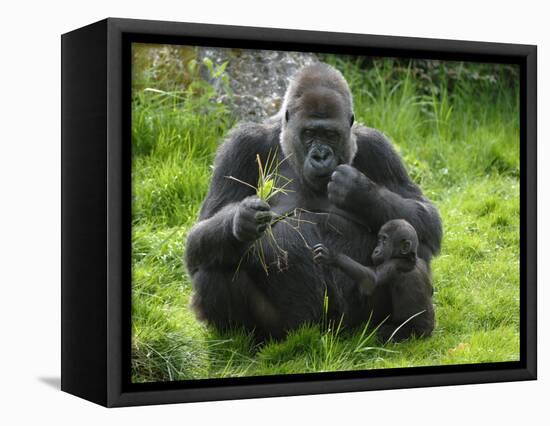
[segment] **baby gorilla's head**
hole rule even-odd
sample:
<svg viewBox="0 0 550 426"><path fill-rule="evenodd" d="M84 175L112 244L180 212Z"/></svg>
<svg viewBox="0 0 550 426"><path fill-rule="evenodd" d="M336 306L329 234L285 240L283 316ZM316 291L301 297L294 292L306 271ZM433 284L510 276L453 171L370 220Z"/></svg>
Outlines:
<svg viewBox="0 0 550 426"><path fill-rule="evenodd" d="M382 226L378 234L378 243L372 254L373 264L378 265L392 258L399 258L411 260L416 260L418 245L418 236L413 226L405 220L401 219L398 219L389 221Z"/></svg>

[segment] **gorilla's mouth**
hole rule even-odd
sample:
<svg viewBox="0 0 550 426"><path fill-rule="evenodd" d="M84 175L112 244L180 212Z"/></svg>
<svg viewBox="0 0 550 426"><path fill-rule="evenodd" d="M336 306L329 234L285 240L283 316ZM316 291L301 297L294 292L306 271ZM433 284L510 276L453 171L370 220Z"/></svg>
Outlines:
<svg viewBox="0 0 550 426"><path fill-rule="evenodd" d="M321 191L325 190L328 183L334 170L334 169L317 170L308 168L304 169L304 176L306 181L309 186L316 190Z"/></svg>
<svg viewBox="0 0 550 426"><path fill-rule="evenodd" d="M329 180L334 170L329 170L319 173L313 173L316 179L321 180Z"/></svg>

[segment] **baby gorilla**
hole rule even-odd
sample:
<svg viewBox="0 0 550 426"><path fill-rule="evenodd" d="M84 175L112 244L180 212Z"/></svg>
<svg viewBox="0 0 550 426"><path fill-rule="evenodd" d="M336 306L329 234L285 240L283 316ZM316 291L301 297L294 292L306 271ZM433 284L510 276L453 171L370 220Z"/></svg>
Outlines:
<svg viewBox="0 0 550 426"><path fill-rule="evenodd" d="M431 282L431 277L426 262L417 256L418 240L417 233L411 224L403 219L389 221L382 226L378 234L378 244L372 254L372 260L375 267L364 266L342 253L332 253L324 244L317 244L313 249L313 257L316 262L337 267L359 285L360 291L367 296L375 296L378 291L390 291L392 308L387 323L381 325L378 330L378 336L385 341L391 337L395 341L402 341L413 335L420 336L430 336L434 327L434 311L432 303L433 288Z"/></svg>

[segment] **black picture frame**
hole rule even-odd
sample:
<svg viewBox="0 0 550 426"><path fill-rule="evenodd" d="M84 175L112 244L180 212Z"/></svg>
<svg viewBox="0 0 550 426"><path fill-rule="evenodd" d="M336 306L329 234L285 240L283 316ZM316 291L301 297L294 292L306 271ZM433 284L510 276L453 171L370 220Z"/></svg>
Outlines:
<svg viewBox="0 0 550 426"><path fill-rule="evenodd" d="M537 198L536 194L537 86L537 46L525 45L398 37L137 20L110 18L62 35L62 370L61 389L107 407L339 392L525 380L536 379ZM520 100L520 268L520 361L497 363L405 368L397 369L221 379L141 384L130 383L130 316L131 312L130 251L130 48L130 42L168 43L385 56L520 64Z"/></svg>

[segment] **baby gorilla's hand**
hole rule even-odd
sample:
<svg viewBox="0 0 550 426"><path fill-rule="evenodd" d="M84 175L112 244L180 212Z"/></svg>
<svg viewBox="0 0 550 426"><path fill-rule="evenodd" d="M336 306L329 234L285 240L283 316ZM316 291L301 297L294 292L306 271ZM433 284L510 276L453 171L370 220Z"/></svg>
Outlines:
<svg viewBox="0 0 550 426"><path fill-rule="evenodd" d="M313 259L316 263L328 265L332 265L334 262L334 258L331 252L326 246L321 243L315 245L312 250Z"/></svg>

